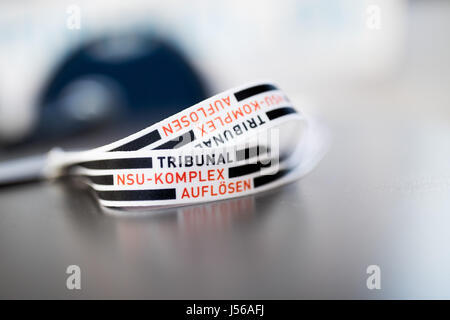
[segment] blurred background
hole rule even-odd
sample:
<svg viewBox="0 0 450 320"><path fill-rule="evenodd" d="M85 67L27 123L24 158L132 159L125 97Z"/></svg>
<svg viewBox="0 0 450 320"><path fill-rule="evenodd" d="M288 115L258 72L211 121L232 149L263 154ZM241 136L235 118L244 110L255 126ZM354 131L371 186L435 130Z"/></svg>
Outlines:
<svg viewBox="0 0 450 320"><path fill-rule="evenodd" d="M214 2L199 0L191 1L188 5L175 1L133 1L125 3L118 1L41 1L30 3L26 1L2 1L0 15L0 137L1 145L9 147L27 142L43 142L51 140L73 138L89 130L100 129L117 124L119 119L123 128L130 122L137 126L151 123L205 98L211 94L256 79L271 79L277 82L292 96L316 89L323 95L324 91L335 90L338 84L384 83L401 72L407 48L407 16L411 14L410 4L405 1L282 1L224 1Z"/></svg>
<svg viewBox="0 0 450 320"><path fill-rule="evenodd" d="M330 129L333 140L329 152L316 169L301 181L268 195L180 209L153 217L119 218L102 214L92 198L64 186L51 183L0 190L0 297L284 298L450 298L450 255L448 251L450 219L450 2L442 0L359 0L161 1L3 0L0 4L0 160L47 151L54 145L78 149L98 146L142 129L215 93L252 80L267 79L277 82L298 108L322 120ZM78 263L88 279L81 293L68 292L64 287L65 265ZM379 292L368 291L364 283L368 264L381 265L384 289Z"/></svg>

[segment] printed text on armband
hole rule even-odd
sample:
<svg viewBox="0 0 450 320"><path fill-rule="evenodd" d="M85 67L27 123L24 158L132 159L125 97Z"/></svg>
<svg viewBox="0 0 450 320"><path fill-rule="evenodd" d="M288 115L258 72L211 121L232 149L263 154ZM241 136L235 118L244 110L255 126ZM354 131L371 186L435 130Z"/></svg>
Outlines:
<svg viewBox="0 0 450 320"><path fill-rule="evenodd" d="M208 108L200 107L195 110L176 119L167 124L162 126L162 131L166 137L175 132L175 133L196 123L201 122L195 127L199 130L201 137L202 137L215 131L216 130L242 118L260 111L262 107L267 107L280 104L284 102L288 101L284 95L278 94L271 94L262 97L258 100L253 100L242 105L239 105L235 108L231 105L229 96L226 97L209 104ZM219 112L227 107L234 108L224 114L220 115ZM213 118L206 121L206 120L215 114L218 114Z"/></svg>
<svg viewBox="0 0 450 320"><path fill-rule="evenodd" d="M219 185L215 184L196 186L184 187L182 192L181 199L201 198L209 196L214 197L218 197L231 194L240 193L251 189L251 179L246 179L245 180L231 181L227 182L223 181Z"/></svg>
<svg viewBox="0 0 450 320"><path fill-rule="evenodd" d="M223 151L225 152L208 152L209 153L188 155L170 156L157 156L158 164L161 169L166 168L189 167L198 166L214 166L223 165L235 162L235 152Z"/></svg>
<svg viewBox="0 0 450 320"><path fill-rule="evenodd" d="M225 130L221 133L214 135L208 139L203 141L200 143L195 145L195 147L200 148L206 147L210 148L210 147L223 145L246 132L252 129L254 129L266 123L263 119L261 115L256 116L248 119L236 125L229 129Z"/></svg>
<svg viewBox="0 0 450 320"><path fill-rule="evenodd" d="M183 183L192 183L218 181L225 180L224 169L212 169L205 171L197 170L169 172L155 172L151 173L141 172L141 173L115 174L115 179L114 179L116 186L127 186L151 184L152 185L167 185Z"/></svg>
<svg viewBox="0 0 450 320"><path fill-rule="evenodd" d="M175 132L177 132L183 129L191 126L192 124L197 122L201 119L206 119L211 116L225 108L231 106L230 96L226 96L228 97L218 99L212 102L206 107L202 106L188 113L183 115L178 119L174 119L169 123L162 126L162 131L166 137Z"/></svg>

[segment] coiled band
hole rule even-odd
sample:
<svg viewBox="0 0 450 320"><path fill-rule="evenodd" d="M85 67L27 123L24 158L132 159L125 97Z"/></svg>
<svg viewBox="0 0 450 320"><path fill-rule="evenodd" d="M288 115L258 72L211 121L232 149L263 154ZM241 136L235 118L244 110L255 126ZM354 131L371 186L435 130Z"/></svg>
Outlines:
<svg viewBox="0 0 450 320"><path fill-rule="evenodd" d="M77 152L54 151L50 153L46 173L49 178L67 174L80 179L91 187L103 207L138 207L180 205L238 197L270 189L295 180L314 166L323 153L323 148L314 122L296 109L284 93L271 83L259 82L249 84L223 92L184 110L164 120L116 142L89 151Z"/></svg>

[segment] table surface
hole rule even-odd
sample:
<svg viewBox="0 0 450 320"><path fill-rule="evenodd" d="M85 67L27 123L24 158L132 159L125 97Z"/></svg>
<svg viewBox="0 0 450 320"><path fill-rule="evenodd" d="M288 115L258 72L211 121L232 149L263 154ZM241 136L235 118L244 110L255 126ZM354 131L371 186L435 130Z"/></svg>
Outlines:
<svg viewBox="0 0 450 320"><path fill-rule="evenodd" d="M392 79L373 83L355 84L308 92L317 102L309 111L318 114L331 131L333 139L328 153L315 169L300 181L261 195L163 211L158 213L116 216L103 213L90 193L63 181L24 185L0 190L0 298L152 298L163 299L232 298L236 299L319 298L450 298L450 140L450 70L448 41L434 40L443 48L427 47L408 53L405 64ZM66 290L66 267L73 264L81 267L81 290ZM377 264L381 270L381 290L368 290L366 267ZM421 30L425 40L428 30Z"/></svg>

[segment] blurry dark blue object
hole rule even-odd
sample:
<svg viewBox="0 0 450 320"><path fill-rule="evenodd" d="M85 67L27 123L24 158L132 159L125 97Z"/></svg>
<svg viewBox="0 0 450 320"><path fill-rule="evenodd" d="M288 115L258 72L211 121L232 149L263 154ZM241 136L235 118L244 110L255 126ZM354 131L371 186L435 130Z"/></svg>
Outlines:
<svg viewBox="0 0 450 320"><path fill-rule="evenodd" d="M143 35L125 35L118 37L105 37L86 44L66 57L49 81L41 96L39 118L36 128L31 134L28 141L40 141L60 139L82 132L106 126L117 125L134 119L149 120L148 124L161 120L170 115L206 98L208 93L199 75L176 47L165 40Z"/></svg>

